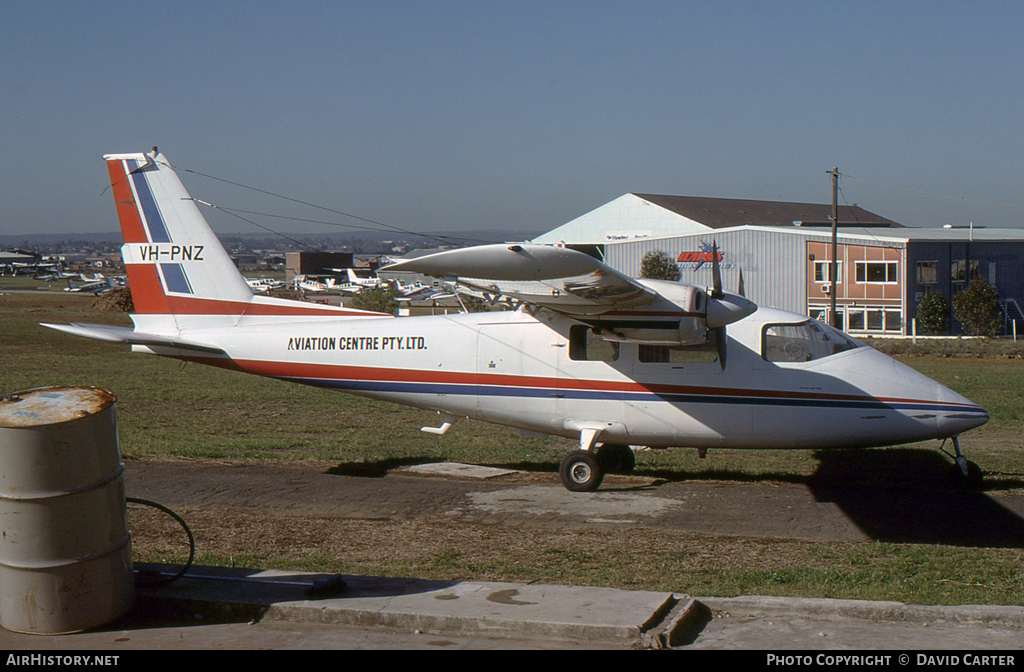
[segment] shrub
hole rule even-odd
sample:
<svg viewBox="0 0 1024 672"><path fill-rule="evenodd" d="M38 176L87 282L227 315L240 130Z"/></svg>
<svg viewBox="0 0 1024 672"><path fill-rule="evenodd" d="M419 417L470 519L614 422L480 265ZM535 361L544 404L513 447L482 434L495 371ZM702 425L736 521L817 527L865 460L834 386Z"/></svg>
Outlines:
<svg viewBox="0 0 1024 672"><path fill-rule="evenodd" d="M666 252L662 251L654 251L645 255L642 261L640 277L644 278L666 280L678 282L681 278L681 274L678 266Z"/></svg>
<svg viewBox="0 0 1024 672"><path fill-rule="evenodd" d="M998 300L998 290L983 278L974 278L966 288L953 297L953 315L963 326L965 332L969 335L994 337L1000 333L1002 325L1002 316Z"/></svg>
<svg viewBox="0 0 1024 672"><path fill-rule="evenodd" d="M937 292L927 292L918 304L916 319L919 332L926 335L938 335L946 332L948 319L948 304L944 295Z"/></svg>

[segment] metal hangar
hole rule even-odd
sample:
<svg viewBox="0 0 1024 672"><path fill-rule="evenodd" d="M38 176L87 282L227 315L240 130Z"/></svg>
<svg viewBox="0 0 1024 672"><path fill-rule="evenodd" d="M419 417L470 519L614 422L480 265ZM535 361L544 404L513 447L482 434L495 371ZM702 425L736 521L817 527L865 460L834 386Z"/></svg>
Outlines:
<svg viewBox="0 0 1024 672"><path fill-rule="evenodd" d="M830 292L836 292L837 312L845 332L862 335L908 335L913 332L918 303L926 292L941 292L952 306L951 298L975 277L983 277L997 287L1008 333L1014 320L1024 329L1024 230L973 227L953 228L910 228L856 206L840 206L838 233L838 282L830 282L832 205L629 193L535 239L531 242L566 245L599 255L613 268L638 277L643 256L658 250L667 253L679 264L683 282L710 286L712 246L717 245L725 289L736 292L742 284L745 295L757 303L806 314L830 322ZM960 331L951 313L948 320L953 334Z"/></svg>

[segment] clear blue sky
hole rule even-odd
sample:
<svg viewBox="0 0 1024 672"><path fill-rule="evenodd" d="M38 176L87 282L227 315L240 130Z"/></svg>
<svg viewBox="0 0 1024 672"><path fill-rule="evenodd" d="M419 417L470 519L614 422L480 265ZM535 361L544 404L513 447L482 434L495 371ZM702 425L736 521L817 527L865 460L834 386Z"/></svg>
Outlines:
<svg viewBox="0 0 1024 672"><path fill-rule="evenodd" d="M830 169L888 185L964 199L946 200L844 178L842 201L914 226L962 225L1024 226L1024 207L995 207L980 202L1024 204L1024 2L849 2L461 1L247 2L0 0L0 233L113 231L116 225L102 154L160 148L173 164L417 231L494 229L549 230L628 192L830 203ZM184 176L193 195L225 206L320 218L326 214L263 198L201 178ZM247 230L248 225L215 212L208 217L220 232ZM325 231L331 227L260 220L287 232Z"/></svg>

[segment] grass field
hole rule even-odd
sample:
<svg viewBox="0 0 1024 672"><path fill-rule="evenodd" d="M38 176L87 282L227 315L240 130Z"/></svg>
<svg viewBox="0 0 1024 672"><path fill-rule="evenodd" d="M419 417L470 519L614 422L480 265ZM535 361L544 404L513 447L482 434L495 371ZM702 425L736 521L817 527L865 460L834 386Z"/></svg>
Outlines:
<svg viewBox="0 0 1024 672"><path fill-rule="evenodd" d="M177 456L204 459L325 460L339 464L388 465L447 460L553 473L573 442L562 440L535 441L500 427L464 420L441 438L419 432L420 426L440 424L436 414L331 392L128 352L128 348L81 339L37 326L39 322L99 322L129 325L127 315L91 310L92 296L12 293L0 297L0 394L48 385L95 385L116 393L121 449L125 459ZM261 552L223 547L201 559L208 562L239 563L251 559L264 565L458 579L570 582L721 595L745 593L890 599L928 603L1024 603L1023 540L1009 548L960 547L913 543L810 544L806 542L715 538L685 539L643 531L526 532L528 545L516 530L497 528L454 530L400 523L356 521L353 534L380 540L354 548L301 544L302 534L280 530L288 544L267 543ZM905 349L897 358L984 406L991 414L991 423L962 437L963 450L989 474L985 491L992 498L1024 491L1024 360L1017 345L999 344L952 352L944 345ZM807 483L830 464L814 451L712 451L706 460L697 459L696 451L680 449L639 454L636 474L680 480ZM939 447L933 443L860 452L850 477L892 486L913 475L915 454ZM167 550L154 540L147 555L136 559L161 560ZM262 520L270 531L285 522Z"/></svg>

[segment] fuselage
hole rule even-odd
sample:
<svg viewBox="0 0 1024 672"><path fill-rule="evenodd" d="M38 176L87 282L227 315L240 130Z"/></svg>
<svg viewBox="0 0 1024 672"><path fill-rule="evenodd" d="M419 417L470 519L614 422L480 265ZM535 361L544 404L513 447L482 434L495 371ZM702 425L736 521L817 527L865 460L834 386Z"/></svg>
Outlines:
<svg viewBox="0 0 1024 672"><path fill-rule="evenodd" d="M601 423L601 441L656 446L754 448L863 447L950 437L986 422L989 415L973 402L892 359L802 315L763 308L728 327L724 347L676 348L596 340L592 329L550 310L481 313L403 318L376 317L318 318L307 321L241 323L228 327L181 330L181 338L222 347L228 356L210 357L153 347L154 352L490 422L542 434L579 438L581 425ZM590 339L593 353L580 349L583 337Z"/></svg>

